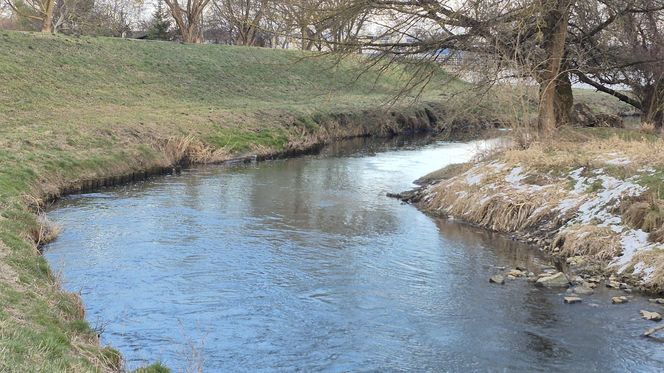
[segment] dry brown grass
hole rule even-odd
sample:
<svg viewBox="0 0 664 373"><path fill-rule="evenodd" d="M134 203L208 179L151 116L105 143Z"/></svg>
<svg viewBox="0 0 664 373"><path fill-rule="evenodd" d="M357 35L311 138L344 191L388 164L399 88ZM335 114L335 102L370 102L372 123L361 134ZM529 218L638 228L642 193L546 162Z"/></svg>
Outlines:
<svg viewBox="0 0 664 373"><path fill-rule="evenodd" d="M655 291L664 291L664 248L656 248L654 249L637 253L633 258L631 264L630 262L632 268L636 267L639 263L643 263L643 265L651 271L647 278L648 284L653 287Z"/></svg>
<svg viewBox="0 0 664 373"><path fill-rule="evenodd" d="M556 248L560 248L560 253L566 257L577 256L590 256L594 258L607 261L615 257L621 253L621 247L620 238L618 234L607 227L599 227L595 225L576 225L569 227L557 234L552 243L552 249Z"/></svg>
<svg viewBox="0 0 664 373"><path fill-rule="evenodd" d="M655 134L657 133L657 129L654 123L648 122L642 122L640 126L640 131L647 134Z"/></svg>
<svg viewBox="0 0 664 373"><path fill-rule="evenodd" d="M157 143L157 147L164 155L171 165L212 163L222 161L228 158L229 154L221 148L215 149L207 145L192 135L182 137L170 137Z"/></svg>
<svg viewBox="0 0 664 373"><path fill-rule="evenodd" d="M511 132L511 137L513 141L513 148L517 150L525 150L529 148L539 138L537 133L531 129L527 128L517 128Z"/></svg>
<svg viewBox="0 0 664 373"><path fill-rule="evenodd" d="M649 238L648 236L649 241L659 243L664 243L664 226L660 228L651 232L650 231Z"/></svg>
<svg viewBox="0 0 664 373"><path fill-rule="evenodd" d="M561 138L549 139L543 139L533 142L526 150L515 147L506 150L501 158L512 164L520 164L526 167L547 171L552 170L563 170L579 166L587 166L593 168L603 167L607 165L606 161L620 157L628 159L629 163L622 166L634 170L642 166L657 167L664 167L664 139L660 138L650 141L625 139L615 136L605 139L592 138L576 138L561 136Z"/></svg>
<svg viewBox="0 0 664 373"><path fill-rule="evenodd" d="M31 238L36 244L38 248L49 243L56 239L60 233L61 229L61 226L57 224L52 222L42 212L37 218L38 225L35 229L31 230Z"/></svg>
<svg viewBox="0 0 664 373"><path fill-rule="evenodd" d="M658 199L654 193L647 193L642 196L625 200L620 207L620 212L626 224L632 228L639 229L649 233L649 241L664 243L664 201Z"/></svg>
<svg viewBox="0 0 664 373"><path fill-rule="evenodd" d="M472 173L480 173L484 175L483 180L477 185L468 185L463 176L443 181L433 187L435 192L433 196L423 202L423 208L430 210L435 210L487 228L495 231L508 232L514 232L537 226L542 223L554 218L553 209L546 206L557 206L562 197L562 188L557 184L548 185L545 190L538 189L515 191L510 185L505 183L505 171L497 171L489 166L472 169ZM482 185L494 184L494 189L483 188Z"/></svg>

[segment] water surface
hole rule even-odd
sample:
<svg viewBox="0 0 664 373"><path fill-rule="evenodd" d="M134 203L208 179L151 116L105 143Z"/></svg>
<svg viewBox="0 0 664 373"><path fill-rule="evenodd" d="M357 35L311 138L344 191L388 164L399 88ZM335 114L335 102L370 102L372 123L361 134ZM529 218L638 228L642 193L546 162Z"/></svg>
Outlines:
<svg viewBox="0 0 664 373"><path fill-rule="evenodd" d="M176 371L200 368L212 372L249 371L657 371L663 369L664 353L659 343L638 337L652 323L639 319L638 310L655 308L640 298L621 306L610 306L611 291L603 290L578 305L563 305L560 292L539 289L524 281L509 282L504 286L490 285L487 280L501 266L525 265L536 271L540 260L532 249L478 229L428 217L415 208L385 197L385 193L409 189L413 180L444 165L468 160L483 145L437 142L424 146L418 142L399 140L387 143L358 140L327 148L319 155L265 163L239 168L206 167L187 170L183 174L63 199L49 215L65 227L59 239L47 247L46 257L56 271L62 271L65 288L81 292L90 324L102 330L102 341L121 350L130 369L159 359Z"/></svg>

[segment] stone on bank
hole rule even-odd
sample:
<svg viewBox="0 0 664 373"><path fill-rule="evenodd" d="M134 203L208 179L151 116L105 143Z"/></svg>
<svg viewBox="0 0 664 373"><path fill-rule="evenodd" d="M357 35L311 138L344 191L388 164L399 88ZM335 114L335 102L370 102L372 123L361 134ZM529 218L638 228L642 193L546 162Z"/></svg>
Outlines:
<svg viewBox="0 0 664 373"><path fill-rule="evenodd" d="M570 284L569 280L565 274L561 272L556 273L551 275L546 275L540 278L536 281L535 285L540 287L555 288L567 288Z"/></svg>

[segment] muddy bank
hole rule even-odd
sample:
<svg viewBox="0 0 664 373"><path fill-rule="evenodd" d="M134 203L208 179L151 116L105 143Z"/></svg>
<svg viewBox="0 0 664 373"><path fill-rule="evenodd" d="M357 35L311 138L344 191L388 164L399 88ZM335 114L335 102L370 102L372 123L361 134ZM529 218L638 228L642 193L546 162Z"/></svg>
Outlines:
<svg viewBox="0 0 664 373"><path fill-rule="evenodd" d="M421 187L392 196L416 205L429 214L463 221L494 231L505 233L515 239L529 243L550 255L558 268L565 271L570 279L582 276L577 282L590 280L617 289L637 290L651 294L661 294L664 289L664 246L662 238L662 203L650 188L653 180L661 182L661 170L652 162L662 142L630 144L603 140L603 144L589 145L593 150L586 154L582 144L576 144L576 153L567 154L564 163L555 164L552 160L561 155L552 153L552 149L544 149L540 152L510 149L473 163L452 165L423 177L417 181ZM638 154L648 153L648 147L653 147L652 159Z"/></svg>

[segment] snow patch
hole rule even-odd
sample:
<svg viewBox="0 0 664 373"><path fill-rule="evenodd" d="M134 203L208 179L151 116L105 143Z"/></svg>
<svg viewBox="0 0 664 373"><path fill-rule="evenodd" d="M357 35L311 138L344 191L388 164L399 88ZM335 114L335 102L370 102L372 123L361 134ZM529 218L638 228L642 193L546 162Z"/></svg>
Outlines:
<svg viewBox="0 0 664 373"><path fill-rule="evenodd" d="M521 166L517 166L511 170L509 174L505 177L505 181L515 186L519 186L521 181L526 177L522 173L523 169Z"/></svg>
<svg viewBox="0 0 664 373"><path fill-rule="evenodd" d="M493 168L496 171L502 171L506 166L507 168L506 164L494 161L490 163L489 162L489 166Z"/></svg>
<svg viewBox="0 0 664 373"><path fill-rule="evenodd" d="M648 243L648 233L645 232L639 229L640 230L631 230L623 234L621 238L621 245L623 249L622 255L614 259L612 265L616 265L620 267L618 272L623 272L629 265L632 261L636 253L642 251L652 249L653 245Z"/></svg>
<svg viewBox="0 0 664 373"><path fill-rule="evenodd" d="M481 168L479 164L477 165L476 165L465 173L465 180L468 185L479 185L484 177L484 175L481 171Z"/></svg>
<svg viewBox="0 0 664 373"><path fill-rule="evenodd" d="M655 269L651 267L646 266L646 264L642 261L636 264L635 264L633 273L637 274L641 274L643 277L643 279L647 281L651 279L655 271Z"/></svg>
<svg viewBox="0 0 664 373"><path fill-rule="evenodd" d="M631 164L632 162L629 158L619 155L621 154L615 153L609 153L608 156L612 156L613 158L603 160L604 164L615 165L624 165ZM598 160L602 161L602 158Z"/></svg>

